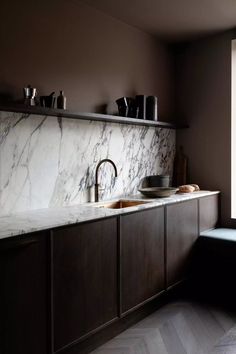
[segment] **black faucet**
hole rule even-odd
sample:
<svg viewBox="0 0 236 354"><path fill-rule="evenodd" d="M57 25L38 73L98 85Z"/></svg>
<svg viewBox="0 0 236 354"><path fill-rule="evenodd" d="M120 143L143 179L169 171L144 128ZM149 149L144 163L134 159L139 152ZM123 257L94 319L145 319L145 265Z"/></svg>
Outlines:
<svg viewBox="0 0 236 354"><path fill-rule="evenodd" d="M98 202L99 200L99 191L98 176L98 172L100 167L103 163L107 162L111 163L114 168L115 172L115 177L117 177L117 169L115 163L110 159L105 159L101 160L98 164L96 168L95 177L95 202Z"/></svg>

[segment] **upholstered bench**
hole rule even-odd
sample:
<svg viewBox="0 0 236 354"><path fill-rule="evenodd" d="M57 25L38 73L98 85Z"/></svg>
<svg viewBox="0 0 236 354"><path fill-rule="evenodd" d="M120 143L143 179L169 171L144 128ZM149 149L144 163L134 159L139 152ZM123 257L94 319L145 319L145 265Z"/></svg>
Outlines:
<svg viewBox="0 0 236 354"><path fill-rule="evenodd" d="M199 251L209 268L217 264L217 268L221 268L225 264L236 264L236 229L224 228L218 228L209 230L201 232L199 239Z"/></svg>
<svg viewBox="0 0 236 354"><path fill-rule="evenodd" d="M209 230L201 232L199 239L200 248L202 253L205 257L209 257L209 261L212 257L218 262L223 262L223 260L227 262L233 261L236 265L236 229L224 228L218 228Z"/></svg>
<svg viewBox="0 0 236 354"><path fill-rule="evenodd" d="M217 228L215 229L204 231L200 234L201 237L210 238L227 241L236 242L236 229L222 228Z"/></svg>
<svg viewBox="0 0 236 354"><path fill-rule="evenodd" d="M236 299L236 229L217 228L201 232L196 245L193 272L195 284L192 285L197 289L201 291L203 295L208 294L211 300L224 298L225 301L234 301L236 307L235 297Z"/></svg>

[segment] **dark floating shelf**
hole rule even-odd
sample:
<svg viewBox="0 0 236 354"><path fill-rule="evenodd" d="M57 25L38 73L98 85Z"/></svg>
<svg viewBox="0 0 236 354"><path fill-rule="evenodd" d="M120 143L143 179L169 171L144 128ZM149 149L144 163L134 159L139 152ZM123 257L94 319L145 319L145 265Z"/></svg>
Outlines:
<svg viewBox="0 0 236 354"><path fill-rule="evenodd" d="M56 117L74 119L87 120L107 122L123 124L136 125L156 127L164 128L169 129L182 129L189 127L186 125L181 125L164 122L140 119L111 115L92 113L88 113L78 112L67 110L55 109L39 107L27 107L20 105L15 105L9 106L0 105L0 111L7 111L26 114L45 115Z"/></svg>

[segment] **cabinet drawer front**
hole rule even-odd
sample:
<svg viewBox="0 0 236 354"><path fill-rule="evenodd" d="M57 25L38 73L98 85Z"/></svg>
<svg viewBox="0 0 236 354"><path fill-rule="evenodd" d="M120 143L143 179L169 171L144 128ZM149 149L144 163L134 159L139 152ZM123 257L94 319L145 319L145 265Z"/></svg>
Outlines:
<svg viewBox="0 0 236 354"><path fill-rule="evenodd" d="M133 308L156 295L164 289L164 208L158 208L122 216L121 219L121 312L123 313Z"/></svg>
<svg viewBox="0 0 236 354"><path fill-rule="evenodd" d="M219 216L219 195L212 195L212 196L200 198L199 201L199 224L200 232L213 228L217 227Z"/></svg>
<svg viewBox="0 0 236 354"><path fill-rule="evenodd" d="M49 346L48 339L48 311L47 295L49 290L47 284L47 232L41 232L23 237L0 241L0 354L33 354L46 354Z"/></svg>
<svg viewBox="0 0 236 354"><path fill-rule="evenodd" d="M188 266L191 259L193 247L198 237L198 200L193 200L173 205L167 206L166 211L166 253L167 275L167 287L174 285L185 278L188 270Z"/></svg>
<svg viewBox="0 0 236 354"><path fill-rule="evenodd" d="M78 339L104 324L117 317L117 222L116 218L103 220L74 226L55 231L53 233L53 263L54 323L54 343L55 351Z"/></svg>

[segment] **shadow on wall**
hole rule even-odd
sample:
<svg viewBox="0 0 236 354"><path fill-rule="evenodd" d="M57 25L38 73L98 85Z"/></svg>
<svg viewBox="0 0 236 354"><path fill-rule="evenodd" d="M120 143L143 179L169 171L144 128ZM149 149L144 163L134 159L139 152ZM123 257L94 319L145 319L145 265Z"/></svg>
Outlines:
<svg viewBox="0 0 236 354"><path fill-rule="evenodd" d="M16 92L17 90L14 86L9 83L8 83L4 81L0 80L0 103L6 103L17 102L16 98L17 96Z"/></svg>
<svg viewBox="0 0 236 354"><path fill-rule="evenodd" d="M158 97L160 103L159 112L163 120L168 120L172 115L172 79L170 74L172 65L172 54L167 46L160 42L154 37L125 24L79 1L51 0L47 3L45 0L33 2L29 0L12 0L8 2L4 1L1 7L0 37L1 47L1 99L19 101L22 97L22 88L30 84L38 89L40 95L48 95L54 91L58 93L63 90L67 99L67 107L72 110L92 112L104 112L104 104L110 104L120 97L138 94L154 95Z"/></svg>

